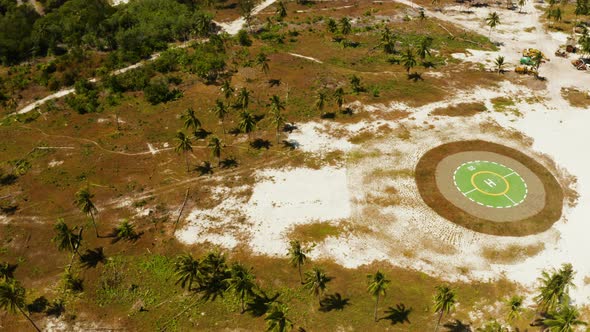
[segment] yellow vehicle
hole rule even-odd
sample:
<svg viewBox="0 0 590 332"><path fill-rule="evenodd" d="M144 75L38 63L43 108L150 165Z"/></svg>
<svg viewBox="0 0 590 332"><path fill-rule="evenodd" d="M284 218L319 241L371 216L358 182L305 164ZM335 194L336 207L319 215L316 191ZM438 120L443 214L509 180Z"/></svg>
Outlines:
<svg viewBox="0 0 590 332"><path fill-rule="evenodd" d="M537 54L540 54L543 60L545 60L549 61L549 60L544 53L543 54L540 50L532 48L527 48L529 49L524 49L522 53L524 57L528 57L533 58L537 56Z"/></svg>
<svg viewBox="0 0 590 332"><path fill-rule="evenodd" d="M518 66L515 68L515 72L519 74L524 74L537 75L538 73L536 70L532 69L527 66Z"/></svg>

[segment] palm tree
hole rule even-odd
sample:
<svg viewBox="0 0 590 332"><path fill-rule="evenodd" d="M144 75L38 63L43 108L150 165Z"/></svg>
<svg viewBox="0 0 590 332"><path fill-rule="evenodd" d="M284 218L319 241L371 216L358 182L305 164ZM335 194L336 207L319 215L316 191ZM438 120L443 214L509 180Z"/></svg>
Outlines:
<svg viewBox="0 0 590 332"><path fill-rule="evenodd" d="M395 36L388 26L387 27L386 25L381 34L381 42L380 44L386 54L391 54L395 53Z"/></svg>
<svg viewBox="0 0 590 332"><path fill-rule="evenodd" d="M550 19L553 18L554 22L558 22L561 21L562 17L562 12L560 8L558 7L555 9L553 9L549 10L547 17L548 18Z"/></svg>
<svg viewBox="0 0 590 332"><path fill-rule="evenodd" d="M7 262L1 262L0 265L0 277L3 281L7 281L14 278L14 271L16 270L17 266L18 265L14 265Z"/></svg>
<svg viewBox="0 0 590 332"><path fill-rule="evenodd" d="M185 112L185 113L181 115L181 118L184 122L184 128L187 129L193 128L193 130L197 130L201 127L201 123L197 118L193 109L192 108L188 108Z"/></svg>
<svg viewBox="0 0 590 332"><path fill-rule="evenodd" d="M509 310L508 315L508 321L512 321L516 319L521 315L523 308L523 297L522 297L518 295L515 295L510 298L506 302L508 306Z"/></svg>
<svg viewBox="0 0 590 332"><path fill-rule="evenodd" d="M316 98L315 105L316 109L321 113L323 110L325 106L326 97L326 93L323 91L318 91Z"/></svg>
<svg viewBox="0 0 590 332"><path fill-rule="evenodd" d="M70 262L68 268L69 272L73 263L74 258L77 253L79 257L80 255L78 250L81 244L82 238L83 227L76 233L77 226L71 229L67 225L62 218L59 218L57 223L53 227L56 234L51 240L56 244L59 251L67 251L72 254Z"/></svg>
<svg viewBox="0 0 590 332"><path fill-rule="evenodd" d="M377 319L378 305L381 294L382 296L386 296L386 290L390 281L385 276L382 272L378 271L372 275L368 275L368 286L367 291L376 299L374 311L374 320L376 323Z"/></svg>
<svg viewBox="0 0 590 332"><path fill-rule="evenodd" d="M118 239L124 239L131 240L135 239L139 236L138 235L135 231L135 226L128 221L127 219L123 219L120 224L116 226L115 231L115 237Z"/></svg>
<svg viewBox="0 0 590 332"><path fill-rule="evenodd" d="M290 319L286 317L288 311L288 307L283 304L274 304L266 315L265 320L267 324L267 332L284 332L291 331L294 325Z"/></svg>
<svg viewBox="0 0 590 332"><path fill-rule="evenodd" d="M351 22L349 18L347 17L343 17L340 21L340 32L344 35L349 35L352 30Z"/></svg>
<svg viewBox="0 0 590 332"><path fill-rule="evenodd" d="M547 328L543 331L552 332L573 332L577 330L575 326L587 325L587 323L579 319L580 315L579 311L574 307L570 305L564 305L556 312L551 313L548 318L544 319L542 323Z"/></svg>
<svg viewBox="0 0 590 332"><path fill-rule="evenodd" d="M417 63L416 58L414 52L411 48L407 48L405 52L402 54L401 59L403 65L406 70L408 75L409 75L410 71Z"/></svg>
<svg viewBox="0 0 590 332"><path fill-rule="evenodd" d="M363 91L363 87L362 87L360 78L358 76L354 75L353 75L350 80L351 86L352 84L352 89L355 94L358 94Z"/></svg>
<svg viewBox="0 0 590 332"><path fill-rule="evenodd" d="M177 143L175 150L176 152L180 152L184 153L187 170L188 173L190 170L188 158L188 152L192 150L192 146L191 139L187 136L181 131L178 131L175 138Z"/></svg>
<svg viewBox="0 0 590 332"><path fill-rule="evenodd" d="M220 166L221 160L221 154L223 147L222 141L217 137L216 136L212 136L209 141L208 146L211 150L211 153L212 157L217 158L218 162L218 167Z"/></svg>
<svg viewBox="0 0 590 332"><path fill-rule="evenodd" d="M280 140L280 130L284 124L285 120L281 112L281 111L285 109L285 104L277 95L273 95L270 99L270 112L272 117L271 120L275 126L277 143L278 144Z"/></svg>
<svg viewBox="0 0 590 332"><path fill-rule="evenodd" d="M527 0L518 0L519 12L520 13L522 13L522 9L526 4Z"/></svg>
<svg viewBox="0 0 590 332"><path fill-rule="evenodd" d="M431 55L430 48L432 44L433 40L433 38L428 36L425 36L425 37L421 39L417 52L419 57L424 61L426 57Z"/></svg>
<svg viewBox="0 0 590 332"><path fill-rule="evenodd" d="M506 65L504 56L499 55L494 61L498 74L502 73L503 71L504 66Z"/></svg>
<svg viewBox="0 0 590 332"><path fill-rule="evenodd" d="M269 63L268 65L269 60L267 56L263 53L260 53L257 55L256 62L260 67L262 71L264 74L268 74L269 68Z"/></svg>
<svg viewBox="0 0 590 332"><path fill-rule="evenodd" d="M486 24L490 27L489 33L489 37L491 36L491 32L497 25L501 24L500 18L497 12L492 12L487 16L485 20Z"/></svg>
<svg viewBox="0 0 590 332"><path fill-rule="evenodd" d="M280 19L282 19L286 17L287 15L287 10L285 5L283 1L279 1L278 4L276 12L277 17Z"/></svg>
<svg viewBox="0 0 590 332"><path fill-rule="evenodd" d="M331 33L336 33L338 28L337 24L335 20L331 18L329 18L326 23L326 29Z"/></svg>
<svg viewBox="0 0 590 332"><path fill-rule="evenodd" d="M255 277L249 269L238 263L234 263L230 269L230 278L226 279L226 281L229 285L228 290L232 290L239 296L241 304L241 313L245 313L245 301L246 297L252 296L256 287L254 281Z"/></svg>
<svg viewBox="0 0 590 332"><path fill-rule="evenodd" d="M237 98L237 107L242 110L246 110L249 106L250 92L244 87L239 90Z"/></svg>
<svg viewBox="0 0 590 332"><path fill-rule="evenodd" d="M249 141L251 132L253 132L256 126L256 120L254 116L249 112L248 111L244 111L240 113L240 122L238 123L238 127L242 132L247 134L248 136Z"/></svg>
<svg viewBox="0 0 590 332"><path fill-rule="evenodd" d="M97 209L91 199L95 196L91 194L88 188L82 188L75 194L75 198L74 203L83 213L90 216L94 227L97 238L100 237L98 233L96 224L94 214L97 213Z"/></svg>
<svg viewBox="0 0 590 332"><path fill-rule="evenodd" d="M559 304L567 303L569 296L569 289L574 286L573 283L573 278L575 273L571 264L563 264L561 269L557 270L553 269L552 271L543 271L540 279L541 285L539 288L539 295L535 298L540 312L545 312L554 311Z"/></svg>
<svg viewBox="0 0 590 332"><path fill-rule="evenodd" d="M311 293L317 297L318 301L321 306L321 298L327 287L327 283L333 278L328 277L323 271L323 270L318 267L313 267L312 270L305 273L304 288L310 290Z"/></svg>
<svg viewBox="0 0 590 332"><path fill-rule="evenodd" d="M227 114L229 113L227 108L223 101L219 99L217 99L215 103L215 105L212 109L212 110L216 117L220 120L222 128L223 134L227 133L225 132L224 121Z"/></svg>
<svg viewBox="0 0 590 332"><path fill-rule="evenodd" d="M301 284L303 284L303 278L301 268L303 264L307 261L307 254L309 250L302 247L301 243L297 240L291 240L290 243L290 247L288 251L288 256L290 257L290 261L291 265L298 268L300 279Z"/></svg>
<svg viewBox="0 0 590 332"><path fill-rule="evenodd" d="M338 110L342 110L341 109L345 101L344 99L345 93L344 89L342 87L338 87L334 92L334 97L338 107Z"/></svg>
<svg viewBox="0 0 590 332"><path fill-rule="evenodd" d="M439 316L435 330L435 332L438 331L439 326L442 318L445 313L448 314L454 307L456 303L455 294L453 290L444 284L443 286L437 286L436 288L437 292L434 298L434 311L439 314Z"/></svg>
<svg viewBox="0 0 590 332"><path fill-rule="evenodd" d="M223 94L225 99L230 99L233 94L235 90L231 85L230 81L228 80L224 80L222 83L220 88Z"/></svg>
<svg viewBox="0 0 590 332"><path fill-rule="evenodd" d="M183 289L186 285L188 291L191 291L193 283L198 283L200 280L200 264L199 260L193 258L190 253L185 253L185 254L178 256L175 261L174 266L175 274L177 278L176 284L180 283Z"/></svg>
<svg viewBox="0 0 590 332"><path fill-rule="evenodd" d="M0 307L10 313L16 313L17 310L32 324L36 331L41 332L39 328L28 315L24 312L26 297L26 292L25 288L20 285L16 280L13 279L9 281L3 281L0 285Z"/></svg>

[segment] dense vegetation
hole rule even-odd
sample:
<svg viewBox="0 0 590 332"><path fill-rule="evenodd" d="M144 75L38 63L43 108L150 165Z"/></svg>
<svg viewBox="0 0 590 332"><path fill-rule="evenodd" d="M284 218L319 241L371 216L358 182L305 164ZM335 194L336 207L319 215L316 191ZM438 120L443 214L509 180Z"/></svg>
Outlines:
<svg viewBox="0 0 590 332"><path fill-rule="evenodd" d="M113 7L105 0L84 0L50 1L50 10L45 16L39 16L31 6L17 6L14 0L1 0L0 5L0 59L3 64L12 64L38 56L63 54L78 48L86 50L118 51L111 56L115 64L121 61L136 61L150 54L154 51L166 48L169 42L177 40L186 40L192 37L206 34L210 31L211 18L192 2L188 5L181 1L152 0L140 1L131 1L129 4Z"/></svg>

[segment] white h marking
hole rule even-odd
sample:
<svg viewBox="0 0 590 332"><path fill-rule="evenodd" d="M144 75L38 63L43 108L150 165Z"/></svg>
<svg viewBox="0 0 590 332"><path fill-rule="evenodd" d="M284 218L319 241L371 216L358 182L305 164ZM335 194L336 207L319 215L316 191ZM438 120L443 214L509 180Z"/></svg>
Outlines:
<svg viewBox="0 0 590 332"><path fill-rule="evenodd" d="M488 185L488 186L492 188L496 186L496 184L493 180L489 179L485 179L487 180L484 180L484 183Z"/></svg>

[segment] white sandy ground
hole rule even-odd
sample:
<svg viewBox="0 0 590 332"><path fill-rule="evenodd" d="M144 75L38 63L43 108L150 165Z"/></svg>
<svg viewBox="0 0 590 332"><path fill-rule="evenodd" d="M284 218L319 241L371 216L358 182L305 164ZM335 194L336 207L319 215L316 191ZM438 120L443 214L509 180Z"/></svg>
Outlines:
<svg viewBox="0 0 590 332"><path fill-rule="evenodd" d="M540 48L552 60L541 66L540 74L547 78L547 90L534 91L508 82L502 82L498 88L475 88L452 97L447 101L434 103L418 108L412 108L400 103L385 105L352 105L367 110L405 110L413 113L411 120L396 122L373 119L350 125L339 125L326 121L299 124L299 129L289 136L302 150L319 154L335 150L348 151L351 155L377 150L379 154L355 162L354 167L307 169L264 170L260 172L250 201L239 203L229 200L233 214L245 217L243 225L227 232L234 240L244 236L244 242L256 252L271 255L284 255L287 244L286 234L295 225L320 221L340 222L345 219L368 227L369 233L350 233L328 238L314 248L312 257L330 258L347 267L355 267L377 260L385 260L399 266L415 269L450 280L487 280L505 277L521 284L532 291L542 270L571 262L577 271L573 299L580 304L590 304L590 285L583 280L590 277L590 241L586 241L590 228L588 224L590 191L590 157L584 154L580 143L590 141L590 111L570 106L561 96L561 87L577 88L585 92L590 85L590 76L573 68L568 59L556 58L553 53L565 40L565 34L545 32L538 20L540 14L530 2L521 14L499 8L472 8L474 19L452 10L445 13L427 12L427 16L434 16L472 30L488 34L482 19L491 11L499 11L503 24L498 30L492 32L492 39L503 43L499 52L472 51L461 58L466 61L483 62L489 67L497 55L504 55L511 64L516 64L524 47ZM492 236L469 231L441 218L422 202L412 178L372 179L365 176L376 169L412 169L425 151L444 142L477 138L512 146L544 161L540 154L545 154L555 161L559 168L553 172L562 180L572 174L578 181L579 204L564 209L564 217L549 230L543 233L519 238ZM516 101L515 109L522 114L491 112L464 119L429 116L433 109L463 102L482 101L493 111L491 99L500 96L508 97ZM545 247L539 254L508 264L494 263L482 256L484 248L505 249L512 245L528 246L541 244ZM359 148L345 139L367 129L379 133L379 127L385 124L392 128L399 128L400 123L410 130L410 139L406 141L395 138L368 143ZM479 124L490 120L520 131L534 140L533 150L498 133L482 130ZM194 216L208 211L200 211L188 218L190 227L178 232L185 243L207 242L207 233L190 231L204 218ZM369 202L372 195L378 196L388 187L396 188L401 199L398 205L377 208ZM236 244L232 242L219 246L232 247ZM531 33L522 31L529 27L535 28ZM275 181L267 179L270 173ZM339 137L330 136L338 131Z"/></svg>

